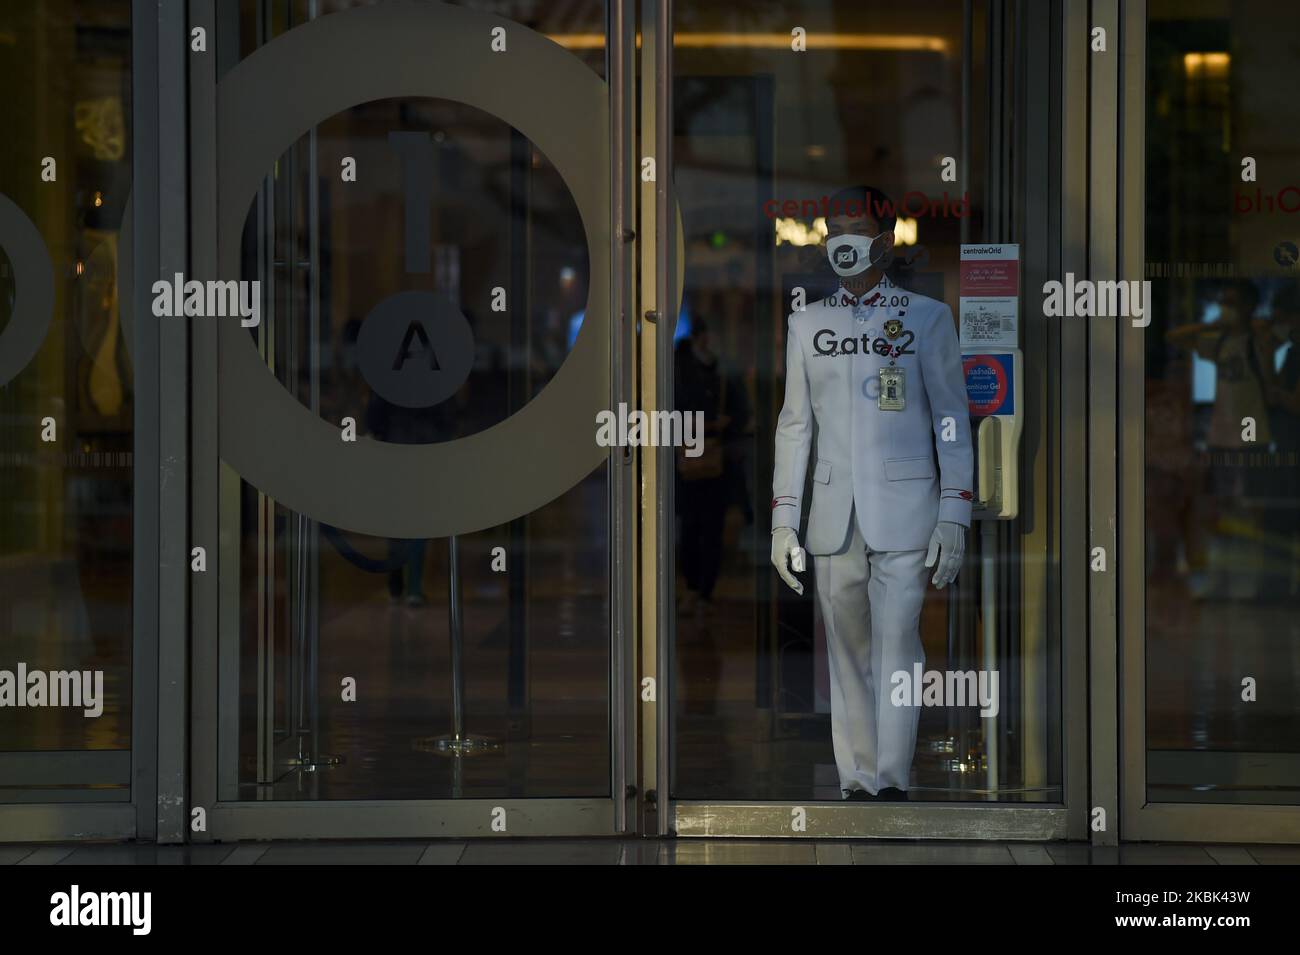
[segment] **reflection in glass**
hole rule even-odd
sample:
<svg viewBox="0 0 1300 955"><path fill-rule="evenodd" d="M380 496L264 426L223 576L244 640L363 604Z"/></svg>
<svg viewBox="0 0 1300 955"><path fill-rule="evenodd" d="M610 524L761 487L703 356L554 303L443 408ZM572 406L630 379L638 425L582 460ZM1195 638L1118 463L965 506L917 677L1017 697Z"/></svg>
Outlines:
<svg viewBox="0 0 1300 955"><path fill-rule="evenodd" d="M681 799L839 800L842 796L832 751L825 624L815 598L815 567L803 575L802 597L780 583L770 562L773 436L785 389L786 322L800 288L813 303L837 287L826 255L827 217L820 200L846 186L869 183L905 204L895 229L896 263L888 278L903 288L947 303L956 314L959 245L994 238L984 223L1007 218L987 205L985 178L1007 173L989 168L983 137L985 92L993 82L979 55L988 37L983 4L974 4L972 48L963 49L963 4L929 3L924 12L875 4L807 2L775 8L684 2L674 6L674 180L686 230L686 285L675 366L678 408L704 411L721 448L720 470L676 482L677 593L674 712L674 796ZM1051 634L1017 606L1046 601L1046 576L1021 574L1025 565L1052 566L1048 551L1031 552L1024 521L969 531L960 591L927 589L920 622L927 670L980 670L987 639L1001 674L1000 718L982 721L976 708L923 707L910 783L912 800L1061 801L1058 691ZM963 65L969 67L970 166L954 184L940 180L941 157L961 155ZM789 23L808 24L808 51L790 56ZM1043 367L1046 353L1025 355L1032 367Z"/></svg>
<svg viewBox="0 0 1300 955"><path fill-rule="evenodd" d="M1277 196L1300 185L1294 145L1300 107L1276 84L1276 63L1292 54L1300 29L1266 3L1234 3L1194 17L1178 3L1149 4L1147 98L1146 253L1155 304L1153 323L1146 331L1145 491L1146 549L1146 727L1148 799L1156 801L1300 804L1300 650L1300 350L1300 306L1295 272L1294 219L1277 205ZM1258 157L1256 182L1241 181L1241 158Z"/></svg>
<svg viewBox="0 0 1300 955"><path fill-rule="evenodd" d="M133 373L123 310L130 293L119 287L122 225L130 189L130 4L124 1L24 0L0 7L0 86L4 92L0 187L37 227L53 265L55 301L52 322L38 353L12 381L0 382L0 670L78 673L86 690L102 682L101 715L86 717L84 706L15 707L12 696L0 711L0 753L130 749L131 724ZM0 801L50 801L95 784L97 799L126 799L129 794L129 764L111 778L77 779L51 764L50 775L0 781ZM31 318L13 313L15 276L8 256L0 255L0 331ZM55 159L53 182L42 179L45 156Z"/></svg>
<svg viewBox="0 0 1300 955"><path fill-rule="evenodd" d="M608 796L610 783L608 530L607 472L603 465L557 499L514 522L455 538L430 540L377 538L318 523L267 498L223 465L222 521L240 540L222 561L223 640L238 677L223 684L223 791L237 799L302 800ZM261 278L267 299L262 327L249 331L268 366L302 404L336 427L351 418L359 440L403 444L447 443L488 430L522 409L550 383L578 339L588 292L587 240L573 198L549 159L508 124L469 105L434 98L369 102L323 120L279 160L247 214L243 247L244 278ZM451 361L440 313L417 310L389 327L376 319L394 295L415 291L435 296L461 316L472 340L461 383L445 398L402 395L385 376L411 368L441 371ZM484 746L483 752L458 761L441 754L438 743L458 728ZM567 33L601 8L593 3L551 26ZM453 650L452 592L459 592L460 651ZM365 174L344 182L336 171L352 156ZM264 43L265 23L242 38ZM603 64L603 50L585 48L580 54ZM528 480L528 462L520 461L518 480ZM272 32L300 24L296 16ZM430 498L422 507L451 506Z"/></svg>

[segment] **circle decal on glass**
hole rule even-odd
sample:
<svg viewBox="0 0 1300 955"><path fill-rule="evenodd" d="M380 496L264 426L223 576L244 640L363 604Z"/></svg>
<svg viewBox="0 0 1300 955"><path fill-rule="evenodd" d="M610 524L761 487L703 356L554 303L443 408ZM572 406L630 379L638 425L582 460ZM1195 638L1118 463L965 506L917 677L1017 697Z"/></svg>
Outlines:
<svg viewBox="0 0 1300 955"><path fill-rule="evenodd" d="M454 394L469 376L474 360L474 342L468 320L448 298L426 291L406 291L388 297L372 310L363 322L357 342L358 363L363 376L376 393L392 404L408 408L424 408L438 404Z"/></svg>
<svg viewBox="0 0 1300 955"><path fill-rule="evenodd" d="M471 435L442 443L402 445L362 437L343 443L339 421L326 421L304 406L279 383L240 324L227 322L217 330L220 374L216 423L220 456L248 482L287 507L337 527L386 538L443 537L500 525L538 509L565 493L610 456L596 441L596 415L610 406L610 194L608 86L582 61L542 34L492 15L434 2L419 4L384 3L323 16L288 31L243 59L222 78L217 89L218 271L225 278L239 274L242 225L268 168L311 126L352 106L391 98L432 97L464 103L488 112L515 128L551 160L577 206L586 236L590 279L582 329L563 364L540 392L506 420ZM511 55L501 57L480 41L492 26L510 26ZM364 51L379 51L356 69L338 70L338 62L355 62ZM675 301L680 301L682 262L678 255ZM681 217L675 214L678 248L681 242Z"/></svg>
<svg viewBox="0 0 1300 955"><path fill-rule="evenodd" d="M0 386L5 385L27 366L43 344L53 316L54 298L54 283L52 262L39 230L19 206L6 196L0 194L0 244L5 250L14 274L14 297L11 318L0 333Z"/></svg>

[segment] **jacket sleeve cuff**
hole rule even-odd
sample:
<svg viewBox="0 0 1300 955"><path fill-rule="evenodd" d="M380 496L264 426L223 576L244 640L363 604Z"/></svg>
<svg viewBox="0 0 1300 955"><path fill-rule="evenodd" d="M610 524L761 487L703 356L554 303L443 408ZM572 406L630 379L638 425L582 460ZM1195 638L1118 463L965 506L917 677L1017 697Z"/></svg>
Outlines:
<svg viewBox="0 0 1300 955"><path fill-rule="evenodd" d="M944 489L941 494L938 513L938 520L956 523L966 527L970 527L972 508L971 492L963 490L956 490Z"/></svg>
<svg viewBox="0 0 1300 955"><path fill-rule="evenodd" d="M798 531L801 516L799 500L791 497L778 497L773 499L772 506L771 528L774 530L781 527L787 527Z"/></svg>

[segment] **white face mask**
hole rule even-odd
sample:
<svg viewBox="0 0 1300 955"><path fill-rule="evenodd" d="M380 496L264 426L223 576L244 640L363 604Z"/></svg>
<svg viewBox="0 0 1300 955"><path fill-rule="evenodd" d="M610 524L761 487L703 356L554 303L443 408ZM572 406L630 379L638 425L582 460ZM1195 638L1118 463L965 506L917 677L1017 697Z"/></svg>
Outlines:
<svg viewBox="0 0 1300 955"><path fill-rule="evenodd" d="M826 245L828 257L833 270L839 275L846 277L862 273L874 264L872 253L873 246L883 234L871 237L854 234L844 234L829 240Z"/></svg>

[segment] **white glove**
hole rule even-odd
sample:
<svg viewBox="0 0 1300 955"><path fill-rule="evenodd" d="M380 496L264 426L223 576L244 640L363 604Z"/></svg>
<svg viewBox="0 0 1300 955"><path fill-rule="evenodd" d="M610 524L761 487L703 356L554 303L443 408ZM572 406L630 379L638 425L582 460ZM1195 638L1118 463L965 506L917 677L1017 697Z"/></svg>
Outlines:
<svg viewBox="0 0 1300 955"><path fill-rule="evenodd" d="M772 530L771 561L783 581L798 594L803 595L803 584L791 574L790 566L791 556L796 557L795 566L802 570L800 559L803 553L795 531L788 527L779 527Z"/></svg>
<svg viewBox="0 0 1300 955"><path fill-rule="evenodd" d="M944 588L955 579L960 569L965 546L965 527L954 522L939 521L932 534L925 563L926 567L934 566L938 557L938 566L931 582L938 588Z"/></svg>

